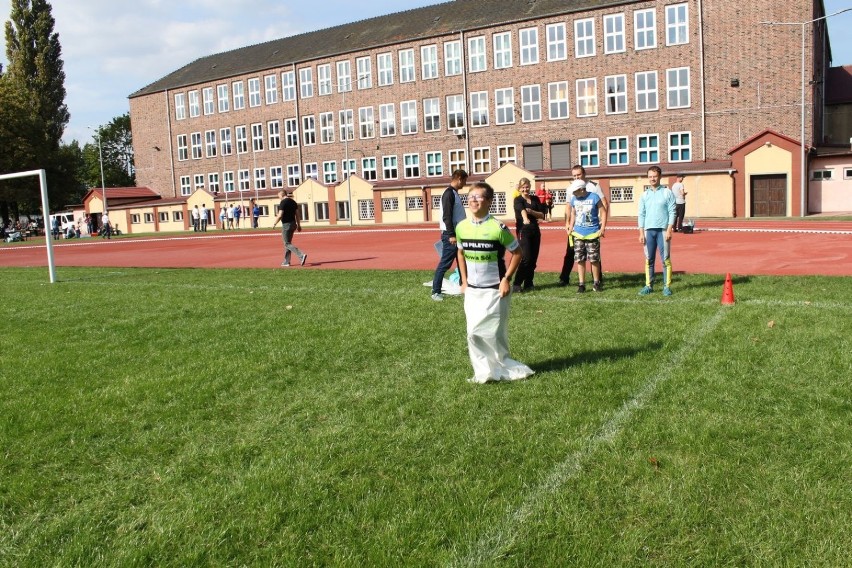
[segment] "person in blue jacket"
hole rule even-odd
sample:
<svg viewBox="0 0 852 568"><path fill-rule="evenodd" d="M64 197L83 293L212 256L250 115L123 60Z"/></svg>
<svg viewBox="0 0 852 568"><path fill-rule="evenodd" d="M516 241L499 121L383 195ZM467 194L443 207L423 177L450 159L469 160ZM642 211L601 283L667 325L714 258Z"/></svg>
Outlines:
<svg viewBox="0 0 852 568"><path fill-rule="evenodd" d="M653 292L653 285L655 274L656 253L659 251L664 271L663 296L672 296L671 286L672 276L671 252L670 248L676 209L674 195L668 187L660 185L662 174L661 169L657 166L652 166L647 170L648 186L639 200L638 225L640 243L644 246L645 258L645 286L640 290L639 295L647 295Z"/></svg>

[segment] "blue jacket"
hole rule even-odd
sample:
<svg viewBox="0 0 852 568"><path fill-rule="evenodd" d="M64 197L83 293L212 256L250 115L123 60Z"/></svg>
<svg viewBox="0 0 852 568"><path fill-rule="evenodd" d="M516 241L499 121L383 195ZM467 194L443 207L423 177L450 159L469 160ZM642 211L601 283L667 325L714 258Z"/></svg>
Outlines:
<svg viewBox="0 0 852 568"><path fill-rule="evenodd" d="M674 195L668 187L659 186L654 189L646 189L642 195L639 202L638 225L639 229L664 229L668 226L674 224L675 216L675 199Z"/></svg>

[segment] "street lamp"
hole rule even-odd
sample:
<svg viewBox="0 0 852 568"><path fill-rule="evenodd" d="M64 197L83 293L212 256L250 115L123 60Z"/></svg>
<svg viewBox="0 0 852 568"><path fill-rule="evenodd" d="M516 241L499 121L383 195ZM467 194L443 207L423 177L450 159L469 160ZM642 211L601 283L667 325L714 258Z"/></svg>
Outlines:
<svg viewBox="0 0 852 568"><path fill-rule="evenodd" d="M107 200L105 183L102 152L101 139L99 130L95 130L90 126L86 127L94 132L97 139L98 146L99 150L99 158L100 170L102 185L103 209L103 214L108 214Z"/></svg>
<svg viewBox="0 0 852 568"><path fill-rule="evenodd" d="M801 115L800 120L801 124L800 141L801 146L800 165L801 189L800 187L801 198L800 211L801 217L805 217L807 213L806 205L807 183L807 172L805 152L805 138L806 102L805 100L806 82L805 78L806 60L806 26L815 22L823 20L851 10L851 7L817 18L803 22L787 22L765 21L760 23L769 26L801 26Z"/></svg>

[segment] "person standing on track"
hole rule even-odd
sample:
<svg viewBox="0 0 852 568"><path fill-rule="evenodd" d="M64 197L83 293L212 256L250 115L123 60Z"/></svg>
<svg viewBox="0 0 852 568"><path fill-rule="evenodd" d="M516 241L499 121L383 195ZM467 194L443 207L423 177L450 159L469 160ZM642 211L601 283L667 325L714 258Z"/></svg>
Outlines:
<svg viewBox="0 0 852 568"><path fill-rule="evenodd" d="M442 290L444 275L457 258L457 252L455 230L457 225L467 217L458 191L466 185L468 175L465 170L458 169L454 171L449 185L442 194L440 205L440 221L442 252L441 257L434 273L431 291L431 299L438 302L443 300Z"/></svg>
<svg viewBox="0 0 852 568"><path fill-rule="evenodd" d="M640 290L639 295L648 295L653 291L654 269L656 254L659 251L664 271L664 281L663 296L671 296L672 266L670 258L670 248L675 216L675 197L671 190L659 184L662 174L661 169L657 166L651 166L648 170L648 186L639 200L638 222L639 240L644 248L646 285Z"/></svg>
<svg viewBox="0 0 852 568"><path fill-rule="evenodd" d="M675 198L675 213L674 232L680 232L683 228L683 223L685 216L685 198L688 192L685 191L685 187L683 183L684 178L684 174L680 173L676 175L678 181L672 184L671 190Z"/></svg>
<svg viewBox="0 0 852 568"><path fill-rule="evenodd" d="M274 228L279 221L282 223L282 236L285 250L284 259L281 266L286 267L290 266L291 253L295 254L300 260L300 265L304 265L307 258L307 253L304 253L292 244L292 238L295 232L301 232L300 215L298 204L292 197L292 192L282 190L277 193L281 199L279 206L279 212L272 226Z"/></svg>
<svg viewBox="0 0 852 568"><path fill-rule="evenodd" d="M574 180L583 180L586 184L586 191L597 194L600 198L604 208L608 212L609 203L597 184L586 179L586 173L585 168L581 165L575 165L572 169L572 175ZM574 251L573 246L569 239L564 258L562 268L557 285L561 287L569 284L570 277L574 264ZM569 219L571 206L570 202L571 198L571 191L569 187L566 214L565 213L566 227ZM601 264L601 278L600 282L603 283L603 269Z"/></svg>

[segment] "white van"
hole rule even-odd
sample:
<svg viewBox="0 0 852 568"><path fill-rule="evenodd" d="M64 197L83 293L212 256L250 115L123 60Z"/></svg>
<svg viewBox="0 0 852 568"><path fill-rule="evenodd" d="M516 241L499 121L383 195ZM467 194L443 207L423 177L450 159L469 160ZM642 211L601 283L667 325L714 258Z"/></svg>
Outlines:
<svg viewBox="0 0 852 568"><path fill-rule="evenodd" d="M68 212L62 212L55 214L50 214L50 222L49 226L47 230L52 230L54 225L54 219L58 219L59 223L59 227L60 231L64 234L69 227L75 227L73 212Z"/></svg>

